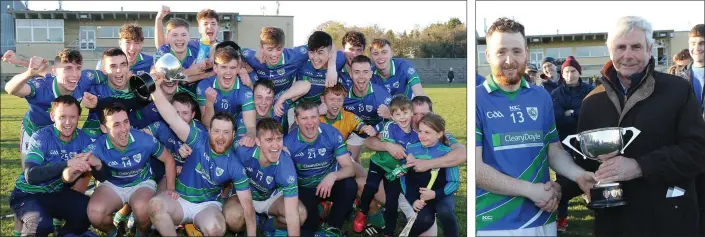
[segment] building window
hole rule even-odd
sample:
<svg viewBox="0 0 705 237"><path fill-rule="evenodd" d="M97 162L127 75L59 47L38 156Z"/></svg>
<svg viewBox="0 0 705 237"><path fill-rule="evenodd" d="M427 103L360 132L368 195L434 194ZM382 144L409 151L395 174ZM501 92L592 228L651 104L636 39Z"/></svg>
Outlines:
<svg viewBox="0 0 705 237"><path fill-rule="evenodd" d="M145 40L146 39L153 39L155 36L155 29L154 27L146 26L144 27L142 27Z"/></svg>
<svg viewBox="0 0 705 237"><path fill-rule="evenodd" d="M576 47L576 56L579 57L607 57L609 56L609 52L607 47L605 46L588 46L586 47Z"/></svg>
<svg viewBox="0 0 705 237"><path fill-rule="evenodd" d="M200 35L198 27L190 27L189 30L189 35L191 39L199 39L200 37Z"/></svg>
<svg viewBox="0 0 705 237"><path fill-rule="evenodd" d="M80 27L79 49L82 50L95 50L96 32L95 27Z"/></svg>
<svg viewBox="0 0 705 237"><path fill-rule="evenodd" d="M487 58L485 54L486 48L488 46L484 45L477 45L477 56L478 62L477 60L478 65L488 65L488 63Z"/></svg>
<svg viewBox="0 0 705 237"><path fill-rule="evenodd" d="M552 57L556 59L562 58L561 59L567 58L567 57L572 55L572 48L547 48L545 51L546 56L548 57Z"/></svg>
<svg viewBox="0 0 705 237"><path fill-rule="evenodd" d="M115 38L115 39L119 38L119 31L120 27L116 26L101 26L99 27L98 28L98 38Z"/></svg>
<svg viewBox="0 0 705 237"><path fill-rule="evenodd" d="M64 42L64 21L60 19L16 19L16 38L17 42Z"/></svg>

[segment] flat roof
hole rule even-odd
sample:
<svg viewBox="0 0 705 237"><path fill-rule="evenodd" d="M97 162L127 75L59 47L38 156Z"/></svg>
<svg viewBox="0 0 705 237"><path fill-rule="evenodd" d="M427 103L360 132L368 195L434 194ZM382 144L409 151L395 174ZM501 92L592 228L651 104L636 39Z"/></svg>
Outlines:
<svg viewBox="0 0 705 237"><path fill-rule="evenodd" d="M15 10L9 10L8 13L12 15L15 19L62 19L71 20L94 19L134 19L140 19L144 17L146 19L153 19L157 16L157 11L58 11L60 10L52 11ZM164 18L167 20L172 17L179 17L188 20L195 20L198 12L172 12ZM218 12L220 20L231 20L241 15L236 12ZM294 17L292 16L284 16L268 15L265 17Z"/></svg>
<svg viewBox="0 0 705 237"><path fill-rule="evenodd" d="M575 41L576 38L584 40L589 39L595 40L599 37L604 41L607 37L608 32L597 32L595 33L584 33L562 34L534 35L527 35L526 38L528 43L545 43L552 42L557 40L564 41ZM674 30L656 30L652 33L654 38L660 38L673 37ZM479 42L486 43L486 39L485 36L481 37L477 37L477 31L476 33L477 41Z"/></svg>

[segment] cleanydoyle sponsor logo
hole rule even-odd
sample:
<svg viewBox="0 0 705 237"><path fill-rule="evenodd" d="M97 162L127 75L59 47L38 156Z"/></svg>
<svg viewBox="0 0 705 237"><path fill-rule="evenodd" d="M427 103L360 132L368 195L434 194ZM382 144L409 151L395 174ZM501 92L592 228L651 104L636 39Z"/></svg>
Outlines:
<svg viewBox="0 0 705 237"><path fill-rule="evenodd" d="M143 170L139 169L141 170L122 171L115 172L114 175L115 178L121 178L132 177L140 173Z"/></svg>
<svg viewBox="0 0 705 237"><path fill-rule="evenodd" d="M504 134L503 139L504 140L503 144L512 143L516 144L517 143L536 142L541 141L542 134L535 132L524 132L526 133L518 134Z"/></svg>
<svg viewBox="0 0 705 237"><path fill-rule="evenodd" d="M496 150L501 150L522 148L535 147L541 147L544 145L543 141L544 135L542 131L522 131L524 132L506 133L492 134L492 143Z"/></svg>
<svg viewBox="0 0 705 237"><path fill-rule="evenodd" d="M330 164L329 162L317 162L319 163L307 164L297 164L298 169L301 170L311 170L325 168L331 165Z"/></svg>

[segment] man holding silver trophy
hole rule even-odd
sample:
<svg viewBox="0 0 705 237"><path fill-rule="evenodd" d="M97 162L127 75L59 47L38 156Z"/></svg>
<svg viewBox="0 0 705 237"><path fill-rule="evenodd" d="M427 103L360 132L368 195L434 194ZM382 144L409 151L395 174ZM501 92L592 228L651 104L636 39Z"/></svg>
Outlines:
<svg viewBox="0 0 705 237"><path fill-rule="evenodd" d="M656 62L652 57L653 29L644 18L628 16L620 18L615 26L608 34L607 45L611 59L602 69L601 85L595 88L583 101L576 135L566 138L564 144L569 145L572 137L578 138L583 156L599 162L581 161L583 168L594 171L598 184L590 190L591 203L587 206L595 211L595 236L698 236L699 217L695 179L705 164L705 127L699 105L693 90L684 79L653 70Z"/></svg>

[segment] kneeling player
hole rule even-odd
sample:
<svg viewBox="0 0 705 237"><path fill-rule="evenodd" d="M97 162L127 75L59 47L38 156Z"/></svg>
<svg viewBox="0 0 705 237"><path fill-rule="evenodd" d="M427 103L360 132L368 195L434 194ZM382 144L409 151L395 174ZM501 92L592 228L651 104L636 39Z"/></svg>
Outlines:
<svg viewBox="0 0 705 237"><path fill-rule="evenodd" d="M235 154L246 170L248 176L253 197L253 203L243 205L253 205L257 214L273 217L274 225L279 229L288 229L288 236L300 236L300 227L306 219L306 210L298 198L298 189L296 171L289 152L283 152L283 129L281 124L273 118L264 118L256 125L256 147L251 148L242 146L235 149ZM226 203L224 212L229 229L234 232L240 232L244 227L244 219L242 213L242 205L232 196ZM273 229L265 227L265 232L272 233Z"/></svg>
<svg viewBox="0 0 705 237"><path fill-rule="evenodd" d="M56 98L51 104L50 117L55 125L45 127L34 133L30 140L29 152L25 160L25 169L17 179L16 185L10 196L10 205L18 219L23 222L21 233L15 234L25 236L46 236L54 231L51 218L59 218L67 221L62 228L58 229L58 235L62 236L70 233L78 235L84 233L90 225L86 212L77 210L85 210L88 204L89 198L82 193L72 189L81 175L90 171L90 167L86 160L86 153L78 154L82 149L91 144L91 138L77 127L81 109L78 101L70 95L63 95Z"/></svg>
<svg viewBox="0 0 705 237"><path fill-rule="evenodd" d="M309 214L302 228L304 237L311 234L320 226L320 216L310 213L317 213L317 207L321 200L329 200L334 202L330 212L335 214L329 216L327 222L330 227L323 228L324 231L336 236L341 234L340 230L347 216L352 210L352 205L358 189L354 179L354 168L342 136L334 127L320 122L316 103L304 101L296 105L295 112L296 121L299 127L290 132L284 139L293 157L294 164L297 170L298 181L300 185L299 196Z"/></svg>
<svg viewBox="0 0 705 237"><path fill-rule="evenodd" d="M174 190L176 172L174 159L169 152L164 152L164 147L153 137L141 131L131 128L126 110L121 104L114 104L103 109L99 114L101 129L105 134L97 138L85 151L93 151L89 161L94 168L93 175L102 182L91 197L88 207L88 216L94 227L112 236L116 236L118 231L113 222L112 214L122 208L126 202L133 210L137 226L138 236L145 236L151 225L148 214L148 202L155 194L157 187L156 183L152 178L152 171L149 164L152 156L156 157L166 165L167 192Z"/></svg>

